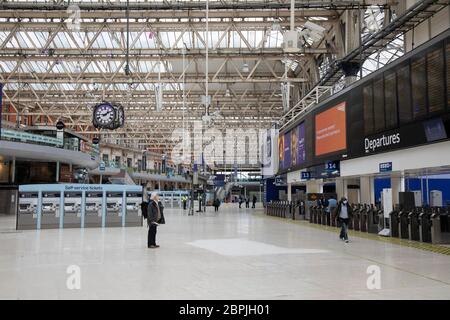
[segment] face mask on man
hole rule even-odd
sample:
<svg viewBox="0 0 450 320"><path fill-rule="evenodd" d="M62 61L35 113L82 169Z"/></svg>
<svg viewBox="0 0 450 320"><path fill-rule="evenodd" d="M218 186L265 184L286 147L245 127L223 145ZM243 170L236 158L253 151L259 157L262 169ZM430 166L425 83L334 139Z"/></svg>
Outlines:
<svg viewBox="0 0 450 320"><path fill-rule="evenodd" d="M344 204L346 205L347 204L347 200L344 200L343 203Z"/></svg>

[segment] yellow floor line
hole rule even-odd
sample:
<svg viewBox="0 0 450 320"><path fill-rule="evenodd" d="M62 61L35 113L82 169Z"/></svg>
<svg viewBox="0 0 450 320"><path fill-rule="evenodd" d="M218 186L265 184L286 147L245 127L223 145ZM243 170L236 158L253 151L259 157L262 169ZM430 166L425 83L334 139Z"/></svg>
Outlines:
<svg viewBox="0 0 450 320"><path fill-rule="evenodd" d="M379 236L375 234L352 230L349 230L349 235L351 236L373 240L375 240L387 243L414 248L422 250L441 254L446 255L450 255L450 248L445 246L434 244L417 242L404 239L388 237ZM280 221L284 221L303 225L331 232L336 232L337 228L338 227L334 227L325 225L313 224L306 220L294 220L286 218L282 218L274 216L270 216L263 214L265 217Z"/></svg>

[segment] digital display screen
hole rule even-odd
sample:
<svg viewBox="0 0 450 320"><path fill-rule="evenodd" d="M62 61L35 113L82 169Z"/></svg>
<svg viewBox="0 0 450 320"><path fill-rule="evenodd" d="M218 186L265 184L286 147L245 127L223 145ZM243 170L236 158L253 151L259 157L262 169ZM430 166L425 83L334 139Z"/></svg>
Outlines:
<svg viewBox="0 0 450 320"><path fill-rule="evenodd" d="M278 140L279 154L279 167L281 170L288 169L291 165L291 147L292 149L291 142L291 131L288 132L279 136Z"/></svg>
<svg viewBox="0 0 450 320"><path fill-rule="evenodd" d="M441 118L437 118L439 119L435 119L428 121L424 122L424 128L427 140L429 142L445 139L447 138L447 134L445 128L445 127Z"/></svg>
<svg viewBox="0 0 450 320"><path fill-rule="evenodd" d="M305 163L306 159L305 138L305 128L304 121L291 131L291 162L292 166L296 166Z"/></svg>
<svg viewBox="0 0 450 320"><path fill-rule="evenodd" d="M315 154L318 156L346 149L346 103L343 102L315 116Z"/></svg>

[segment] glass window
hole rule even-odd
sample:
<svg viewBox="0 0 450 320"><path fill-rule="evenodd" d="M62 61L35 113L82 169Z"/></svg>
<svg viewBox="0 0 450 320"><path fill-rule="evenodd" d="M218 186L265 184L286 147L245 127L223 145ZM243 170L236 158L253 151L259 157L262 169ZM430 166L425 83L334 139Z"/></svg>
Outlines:
<svg viewBox="0 0 450 320"><path fill-rule="evenodd" d="M375 131L380 131L384 129L385 127L385 122L384 99L384 91L383 78L374 81L373 95L374 93L374 125Z"/></svg>
<svg viewBox="0 0 450 320"><path fill-rule="evenodd" d="M374 127L373 103L373 91L372 84L370 84L363 88L363 96L364 118L364 123L365 135L369 135L369 134L373 133Z"/></svg>
<svg viewBox="0 0 450 320"><path fill-rule="evenodd" d="M411 82L409 64L397 70L398 88L398 104L399 118L400 124L404 124L410 122L412 119L411 96L411 85L410 87Z"/></svg>
<svg viewBox="0 0 450 320"><path fill-rule="evenodd" d="M445 106L445 77L444 60L444 56L443 52L441 48L440 48L427 54L427 74L428 94L429 112L435 112L444 110Z"/></svg>
<svg viewBox="0 0 450 320"><path fill-rule="evenodd" d="M397 105L396 74L393 72L385 75L385 108L386 128L393 128L397 126Z"/></svg>
<svg viewBox="0 0 450 320"><path fill-rule="evenodd" d="M103 154L102 157L102 161L106 163L109 161L109 155L107 154Z"/></svg>
<svg viewBox="0 0 450 320"><path fill-rule="evenodd" d="M411 61L411 70L412 88L413 110L413 118L416 119L425 116L427 112L426 105L426 76L425 61L425 57L424 57Z"/></svg>

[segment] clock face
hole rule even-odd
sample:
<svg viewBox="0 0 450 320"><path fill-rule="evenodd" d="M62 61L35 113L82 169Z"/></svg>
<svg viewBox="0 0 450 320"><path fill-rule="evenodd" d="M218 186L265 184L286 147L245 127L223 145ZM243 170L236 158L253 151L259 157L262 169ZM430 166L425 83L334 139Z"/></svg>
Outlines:
<svg viewBox="0 0 450 320"><path fill-rule="evenodd" d="M94 114L95 119L98 124L102 126L107 126L113 122L116 116L114 108L109 104L101 104L96 107Z"/></svg>

